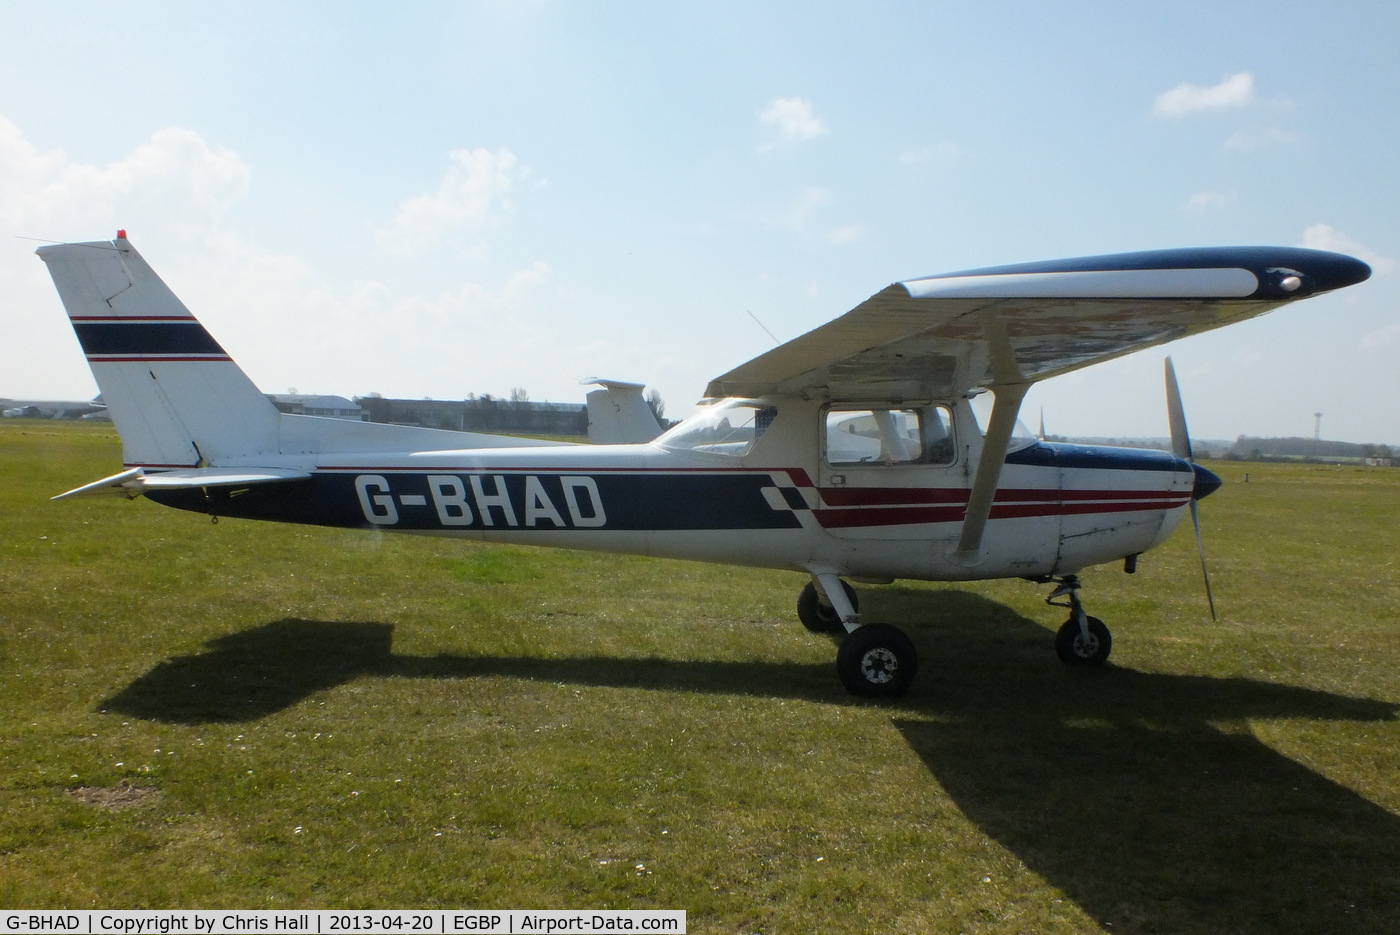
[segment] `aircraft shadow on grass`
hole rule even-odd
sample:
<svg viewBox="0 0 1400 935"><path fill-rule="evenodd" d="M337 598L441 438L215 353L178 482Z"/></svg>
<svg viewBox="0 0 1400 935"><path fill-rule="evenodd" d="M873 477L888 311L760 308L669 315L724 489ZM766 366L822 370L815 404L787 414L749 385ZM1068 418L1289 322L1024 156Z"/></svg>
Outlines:
<svg viewBox="0 0 1400 935"><path fill-rule="evenodd" d="M906 625L919 648L924 674L907 696L889 707L893 724L965 816L1110 931L1400 932L1400 817L1276 752L1250 734L1245 719L1294 718L1345 721L1394 721L1400 705L1245 679L1155 674L1109 665L1099 669L1067 669L1054 659L1047 629L973 593L886 588L868 594L868 617ZM467 678L496 676L589 685L736 694L868 705L843 693L829 663L686 661L636 658L416 657L392 653L392 625L286 619L212 641L206 652L161 663L100 706L136 717L180 724L256 720L358 677Z"/></svg>

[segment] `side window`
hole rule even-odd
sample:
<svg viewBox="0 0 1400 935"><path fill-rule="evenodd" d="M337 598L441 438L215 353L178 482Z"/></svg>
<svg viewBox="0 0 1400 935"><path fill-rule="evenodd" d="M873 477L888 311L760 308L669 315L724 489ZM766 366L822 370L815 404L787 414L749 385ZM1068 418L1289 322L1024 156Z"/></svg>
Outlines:
<svg viewBox="0 0 1400 935"><path fill-rule="evenodd" d="M830 408L825 415L825 456L828 463L834 465L879 465L917 464L944 465L953 463L955 456L951 410L940 405L916 409L854 408Z"/></svg>

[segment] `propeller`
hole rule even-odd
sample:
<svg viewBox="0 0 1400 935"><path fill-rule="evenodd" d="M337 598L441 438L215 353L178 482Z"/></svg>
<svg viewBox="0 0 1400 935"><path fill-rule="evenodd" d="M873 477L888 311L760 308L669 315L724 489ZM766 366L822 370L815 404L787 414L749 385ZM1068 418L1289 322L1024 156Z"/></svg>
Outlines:
<svg viewBox="0 0 1400 935"><path fill-rule="evenodd" d="M1198 513L1198 501L1218 489L1222 483L1219 477L1194 462L1190 440L1177 380L1171 358L1167 357L1165 361L1165 378L1168 415L1173 455L1191 463L1195 478L1190 505L1190 511L1196 538L1206 592L1213 621L1218 619L1214 605Z"/></svg>

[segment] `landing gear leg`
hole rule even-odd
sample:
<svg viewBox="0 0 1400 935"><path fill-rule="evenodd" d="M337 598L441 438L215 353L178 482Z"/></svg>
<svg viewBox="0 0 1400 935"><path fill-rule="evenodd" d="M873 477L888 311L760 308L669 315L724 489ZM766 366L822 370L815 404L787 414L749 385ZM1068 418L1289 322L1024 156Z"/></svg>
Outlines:
<svg viewBox="0 0 1400 935"><path fill-rule="evenodd" d="M824 590L818 590L818 583L814 575L813 581L808 583L800 593L797 603L797 612L799 619L808 630L815 633L837 633L844 634L846 630L840 613L827 598ZM839 581L841 593L845 595L853 614L858 613L859 607L858 597L854 589L844 581Z"/></svg>
<svg viewBox="0 0 1400 935"><path fill-rule="evenodd" d="M811 572L811 582L808 586L812 592L809 598L806 587L799 599L799 616L802 617L803 605L807 600L823 610L822 616L828 621L825 632L850 633L859 627L858 599L854 590L834 572ZM809 622L804 618L804 625Z"/></svg>
<svg viewBox="0 0 1400 935"><path fill-rule="evenodd" d="M1056 636L1055 645L1057 654L1062 662L1068 665L1102 665L1110 655L1112 643L1111 633L1102 620L1086 614L1078 595L1081 583L1076 575L1068 575L1058 579L1058 586L1046 599L1046 603L1052 606L1067 607L1070 611L1070 617L1061 627Z"/></svg>
<svg viewBox="0 0 1400 935"><path fill-rule="evenodd" d="M805 588L799 600L799 616L808 629L845 635L837 653L837 671L843 685L853 694L866 697L893 698L903 694L915 676L917 669L917 655L914 645L903 631L886 624L860 624L857 611L857 600L854 590L834 573L812 573L812 583Z"/></svg>

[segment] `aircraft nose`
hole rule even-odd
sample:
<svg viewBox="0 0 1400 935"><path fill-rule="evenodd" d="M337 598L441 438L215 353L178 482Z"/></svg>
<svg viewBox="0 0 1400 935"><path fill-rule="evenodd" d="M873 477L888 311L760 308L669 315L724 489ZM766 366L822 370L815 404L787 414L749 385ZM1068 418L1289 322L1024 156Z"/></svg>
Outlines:
<svg viewBox="0 0 1400 935"><path fill-rule="evenodd" d="M1217 475L1198 464L1193 463L1192 467L1195 478L1192 495L1193 500L1199 500L1209 495L1222 486L1223 482Z"/></svg>

